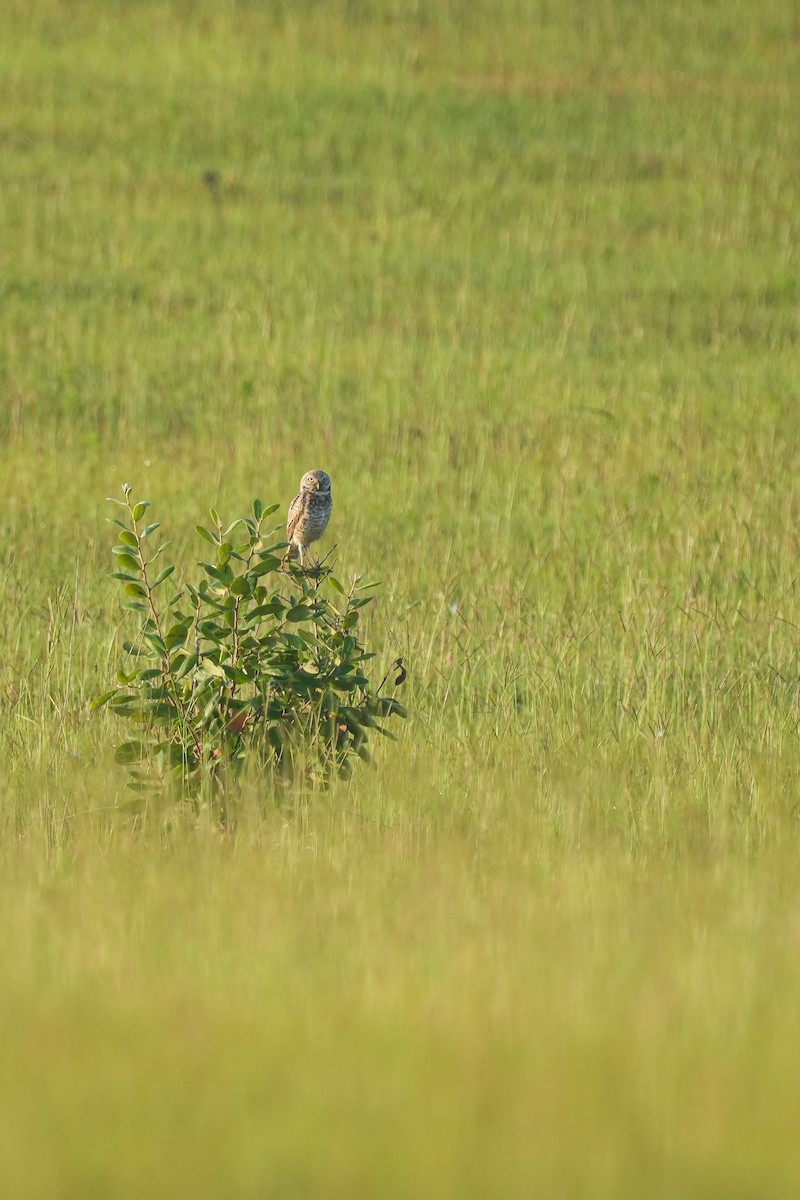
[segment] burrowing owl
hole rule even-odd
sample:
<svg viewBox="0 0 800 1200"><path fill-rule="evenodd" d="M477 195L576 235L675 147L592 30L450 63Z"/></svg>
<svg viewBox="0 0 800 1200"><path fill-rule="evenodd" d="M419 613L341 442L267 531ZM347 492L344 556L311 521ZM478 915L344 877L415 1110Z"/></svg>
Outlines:
<svg viewBox="0 0 800 1200"><path fill-rule="evenodd" d="M289 560L299 555L301 568L304 561L304 549L323 535L329 522L332 509L331 479L324 470L312 470L303 475L300 482L300 491L289 507L287 526L287 539L289 546L285 558Z"/></svg>

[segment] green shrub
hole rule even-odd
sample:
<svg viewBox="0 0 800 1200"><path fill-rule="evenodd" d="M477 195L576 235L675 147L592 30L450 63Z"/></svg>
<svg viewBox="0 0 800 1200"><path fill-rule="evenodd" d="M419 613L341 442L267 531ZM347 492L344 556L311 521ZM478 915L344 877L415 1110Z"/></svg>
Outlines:
<svg viewBox="0 0 800 1200"><path fill-rule="evenodd" d="M249 514L226 527L211 509L212 529L197 525L197 534L214 549L213 561L199 563L201 578L174 590L174 565L165 563L162 556L170 543L161 540L159 523L147 523L148 501L133 502L129 485L123 488L125 517L112 519L118 530L114 572L139 623L136 635L123 644L128 660L118 672L116 686L94 699L92 708L105 707L136 729L136 736L118 745L115 758L129 770L131 787L144 791L171 779L190 791L205 779L219 780L246 766L287 779L301 773L317 783L350 776L354 759L369 760L368 737L373 729L392 737L380 722L407 713L397 699L379 694L390 675L373 691L364 669L370 655L358 638L359 611L373 599L359 576L347 590L327 569L304 572L283 562L284 541L273 541L275 528L265 534L264 525L279 505L265 507L256 499ZM406 678L400 659L395 683Z"/></svg>

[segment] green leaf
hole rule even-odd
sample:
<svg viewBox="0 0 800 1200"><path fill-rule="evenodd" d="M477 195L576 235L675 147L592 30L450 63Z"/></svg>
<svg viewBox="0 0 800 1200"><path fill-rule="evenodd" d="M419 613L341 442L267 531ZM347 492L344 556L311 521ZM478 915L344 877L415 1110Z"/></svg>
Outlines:
<svg viewBox="0 0 800 1200"><path fill-rule="evenodd" d="M198 564L205 570L207 574L227 587L230 585L234 577L232 569L228 566L222 568L218 568L207 563Z"/></svg>
<svg viewBox="0 0 800 1200"><path fill-rule="evenodd" d="M346 591L340 582L333 576L329 576L327 581L333 588L337 592L342 595L346 595Z"/></svg>
<svg viewBox="0 0 800 1200"><path fill-rule="evenodd" d="M138 583L128 583L125 587L125 593L131 596L141 598L146 598L147 593L144 587Z"/></svg>
<svg viewBox="0 0 800 1200"><path fill-rule="evenodd" d="M196 653L192 653L184 658L175 676L176 680L181 680L187 675L198 665L201 656Z"/></svg>
<svg viewBox="0 0 800 1200"><path fill-rule="evenodd" d="M106 518L107 522L112 524L121 529L127 531L128 527L121 519L117 518ZM122 502L116 501L112 501L116 503L120 503Z"/></svg>
<svg viewBox="0 0 800 1200"><path fill-rule="evenodd" d="M118 571L109 573L109 578L126 582L137 582L136 577L130 574L126 574L125 572Z"/></svg>
<svg viewBox="0 0 800 1200"><path fill-rule="evenodd" d="M175 569L174 565L169 565L161 570L151 586L153 589L157 587L169 577L173 573Z"/></svg>
<svg viewBox="0 0 800 1200"><path fill-rule="evenodd" d="M91 711L95 711L104 706L116 693L116 689L112 689L92 699L89 707Z"/></svg>
<svg viewBox="0 0 800 1200"><path fill-rule="evenodd" d="M199 632L202 637L213 642L218 643L227 639L229 631L217 623L211 620L204 620L199 623Z"/></svg>
<svg viewBox="0 0 800 1200"><path fill-rule="evenodd" d="M134 571L141 575L141 564L139 559L130 554L130 550L126 547L113 547L112 552L117 560L116 565L125 570Z"/></svg>
<svg viewBox="0 0 800 1200"><path fill-rule="evenodd" d="M281 566L281 560L274 556L270 555L261 558L261 561L248 571L248 575L252 578L259 578L264 575L274 572Z"/></svg>
<svg viewBox="0 0 800 1200"><path fill-rule="evenodd" d="M150 501L141 501L134 506L133 513L133 518L135 522L140 521L144 516L147 510L150 506Z"/></svg>
<svg viewBox="0 0 800 1200"><path fill-rule="evenodd" d="M219 516L216 510L212 507L209 511L211 520L213 524L217 526L221 526L221 521Z"/></svg>
<svg viewBox="0 0 800 1200"><path fill-rule="evenodd" d="M216 710L219 706L221 697L221 691L215 689L205 707L201 716L201 724L207 723Z"/></svg>
<svg viewBox="0 0 800 1200"><path fill-rule="evenodd" d="M164 742L157 745L156 749L158 756L167 760L170 766L175 767L181 767L192 764L196 761L195 756L188 748L182 745L171 742Z"/></svg>
<svg viewBox="0 0 800 1200"><path fill-rule="evenodd" d="M143 634L147 640L158 652L161 656L165 656L167 652L167 648L161 637L155 633L148 633Z"/></svg>
<svg viewBox="0 0 800 1200"><path fill-rule="evenodd" d="M252 506L252 511L257 522L263 516L263 505L260 499L254 499Z"/></svg>
<svg viewBox="0 0 800 1200"><path fill-rule="evenodd" d="M158 679L163 677L162 673L156 670L146 673L153 678L147 681L146 685L141 688L142 703L150 709L157 702L167 700L171 700L171 691L163 684L158 683Z"/></svg>
<svg viewBox="0 0 800 1200"><path fill-rule="evenodd" d="M135 549L138 547L138 542L134 533L123 529L119 535L119 541L125 546Z"/></svg>
<svg viewBox="0 0 800 1200"><path fill-rule="evenodd" d="M269 616L277 618L281 616L285 609L285 605L279 596L274 596L268 603L259 605L254 609L248 611L247 616L249 620L257 621Z"/></svg>
<svg viewBox="0 0 800 1200"><path fill-rule="evenodd" d="M301 604L290 609L286 614L286 620L290 622L298 622L310 619L313 615L313 611L309 605Z"/></svg>
<svg viewBox="0 0 800 1200"><path fill-rule="evenodd" d="M140 535L141 539L146 538L161 527L159 522L155 522L148 525L144 528Z"/></svg>
<svg viewBox="0 0 800 1200"><path fill-rule="evenodd" d="M122 765L130 765L134 763L140 763L147 758L147 748L146 744L138 740L132 740L120 744L116 749L114 757L116 762Z"/></svg>
<svg viewBox="0 0 800 1200"><path fill-rule="evenodd" d="M298 651L304 654L307 649L306 645L303 639L296 634L288 633L283 633L282 640L293 649ZM293 670L297 667L294 662L289 669Z"/></svg>
<svg viewBox="0 0 800 1200"><path fill-rule="evenodd" d="M171 628L169 632L165 635L164 641L166 650L171 651L179 647L183 646L189 633L189 628L183 623L178 623Z"/></svg>
<svg viewBox="0 0 800 1200"><path fill-rule="evenodd" d="M233 580L231 587L231 593L235 596L245 597L250 595L252 591L252 585L247 576L241 576Z"/></svg>
<svg viewBox="0 0 800 1200"><path fill-rule="evenodd" d="M225 664L222 669L226 678L230 681L238 685L245 685L253 682L246 673L240 669L230 664Z"/></svg>
<svg viewBox="0 0 800 1200"><path fill-rule="evenodd" d="M123 641L123 650L130 655L137 657L142 656L150 656L147 648L143 646L134 644L128 641Z"/></svg>
<svg viewBox="0 0 800 1200"><path fill-rule="evenodd" d="M196 525L195 530L197 534L212 545L217 545L219 541L218 536L210 531L202 525Z"/></svg>
<svg viewBox="0 0 800 1200"><path fill-rule="evenodd" d="M292 637L297 637L305 647L313 649L323 644L321 642L311 631L299 630Z"/></svg>

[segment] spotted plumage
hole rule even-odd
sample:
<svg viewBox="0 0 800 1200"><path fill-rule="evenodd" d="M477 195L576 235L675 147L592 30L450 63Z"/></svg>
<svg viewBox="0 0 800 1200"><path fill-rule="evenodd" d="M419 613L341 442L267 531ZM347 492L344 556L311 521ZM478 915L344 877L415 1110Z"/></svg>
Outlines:
<svg viewBox="0 0 800 1200"><path fill-rule="evenodd" d="M304 549L322 537L327 527L332 509L331 479L324 470L313 470L305 474L300 481L300 491L289 507L287 526L287 539L289 546L286 555L287 561L299 556L301 568L304 563Z"/></svg>

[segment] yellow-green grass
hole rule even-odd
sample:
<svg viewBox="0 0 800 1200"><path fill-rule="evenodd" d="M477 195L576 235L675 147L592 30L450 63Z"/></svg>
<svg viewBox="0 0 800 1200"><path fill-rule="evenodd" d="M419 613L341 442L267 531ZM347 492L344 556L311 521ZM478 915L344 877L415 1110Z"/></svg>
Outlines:
<svg viewBox="0 0 800 1200"><path fill-rule="evenodd" d="M0 1179L4 1196L796 1196L800 1005L797 732L800 95L796 17L788 4L471 3L120 3L7 0L0 10L0 791ZM130 813L110 715L88 716L87 701L113 678L126 625L109 570L108 497L127 481L151 500L185 566L200 556L189 532L211 504L233 516L255 497L287 505L304 470L321 465L333 475L337 571L384 581L366 628L378 677L399 653L408 664L408 725L351 784L323 794L273 796L250 780L229 801L235 821L222 832L210 811Z"/></svg>
<svg viewBox="0 0 800 1200"><path fill-rule="evenodd" d="M82 838L81 849L60 871L45 870L38 854L19 851L0 888L4 968L0 1145L8 1194L25 1195L448 1196L524 1195L791 1196L796 1189L797 985L798 927L794 853L671 853L663 847L638 857L608 837L556 837L551 823L559 808L533 816L524 795L499 781L483 788L491 819L478 812L438 834L406 793L406 812L380 820L366 797L357 809L316 809L307 823L276 816L236 843L206 831L161 840Z"/></svg>

